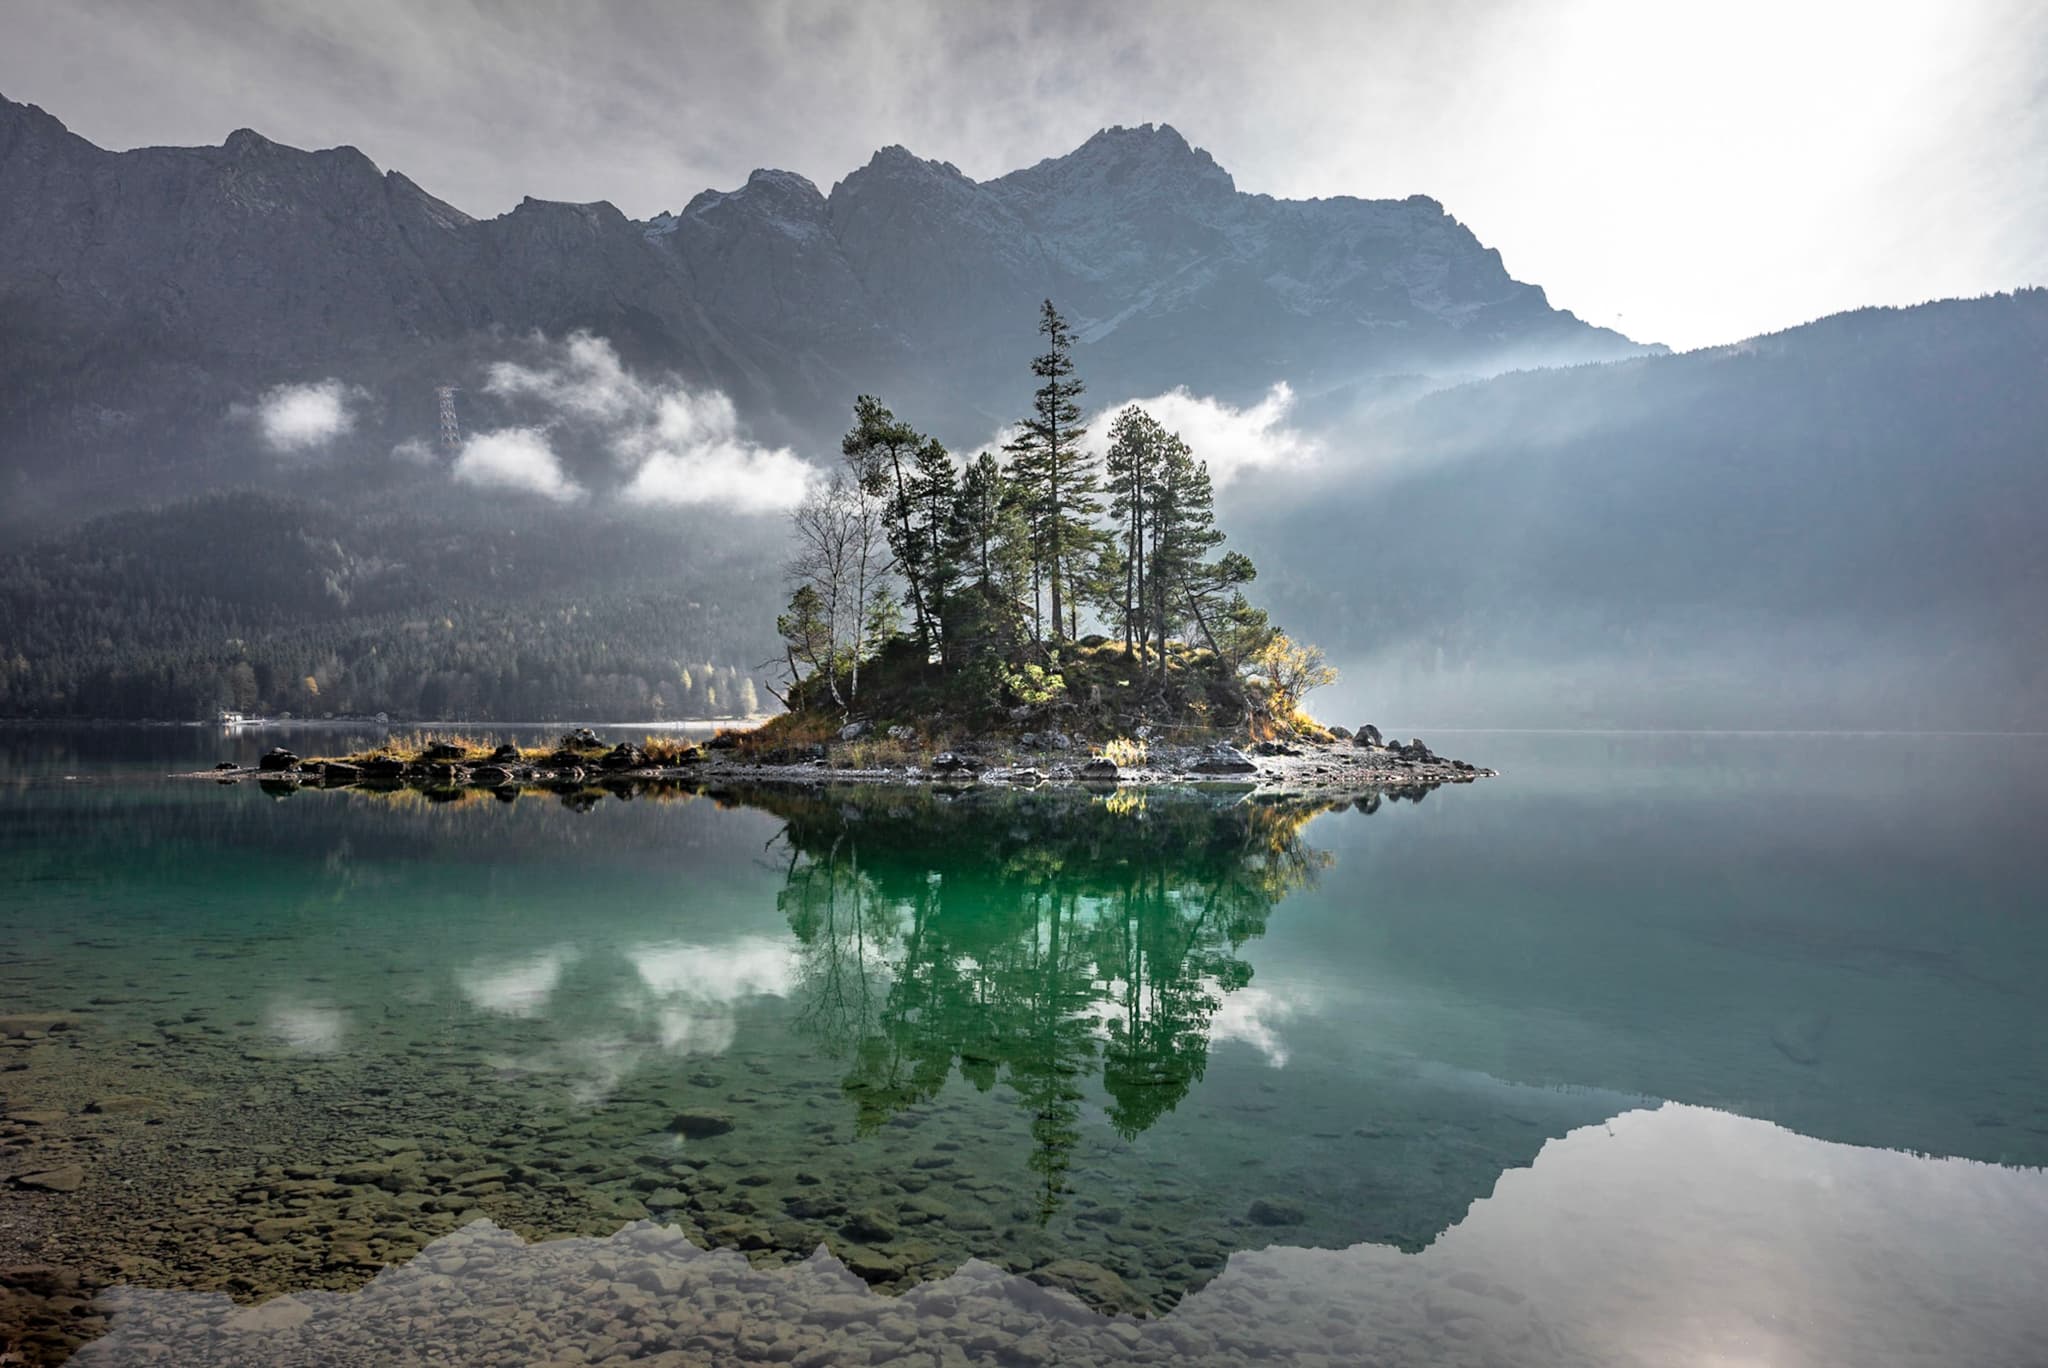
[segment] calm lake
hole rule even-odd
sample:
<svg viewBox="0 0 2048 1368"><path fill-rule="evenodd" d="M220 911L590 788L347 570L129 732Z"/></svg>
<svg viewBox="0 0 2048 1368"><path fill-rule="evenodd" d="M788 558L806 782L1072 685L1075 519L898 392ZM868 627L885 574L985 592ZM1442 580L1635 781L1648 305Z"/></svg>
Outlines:
<svg viewBox="0 0 2048 1368"><path fill-rule="evenodd" d="M271 746L334 751L371 735L194 729L0 730L0 1362L157 1363L1208 1363L2040 1365L2048 1344L2048 737L1426 733L1425 740L1503 775L1408 803L1251 802L1228 794L765 789L702 795L635 790L437 803L415 794L265 790L160 777Z"/></svg>

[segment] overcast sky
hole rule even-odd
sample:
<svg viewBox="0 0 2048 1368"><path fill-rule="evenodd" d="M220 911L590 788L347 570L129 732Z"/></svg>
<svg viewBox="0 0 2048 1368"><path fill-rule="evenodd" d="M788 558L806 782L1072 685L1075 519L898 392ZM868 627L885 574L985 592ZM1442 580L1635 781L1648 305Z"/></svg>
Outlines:
<svg viewBox="0 0 2048 1368"><path fill-rule="evenodd" d="M1688 346L1732 340L1844 308L2048 283L2048 5L2038 0L1500 0L982 4L967 0L787 0L750 4L425 0L0 0L0 95L38 103L102 146L216 142L241 125L302 147L351 143L474 215L502 213L520 198L609 199L636 217L679 206L700 188L730 188L761 164L798 170L825 187L893 142L985 178L1068 150L1108 123L1171 122L1247 189L1282 196L1432 194L1558 305L1642 339Z"/></svg>

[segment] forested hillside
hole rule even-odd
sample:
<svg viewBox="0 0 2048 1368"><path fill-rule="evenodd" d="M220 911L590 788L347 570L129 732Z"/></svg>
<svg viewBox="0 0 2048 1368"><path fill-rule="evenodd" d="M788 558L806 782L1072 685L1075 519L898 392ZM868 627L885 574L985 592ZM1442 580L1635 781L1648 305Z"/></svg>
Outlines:
<svg viewBox="0 0 2048 1368"><path fill-rule="evenodd" d="M506 720L563 717L690 718L750 712L762 696L751 672L770 651L764 640L778 568L775 560L721 552L672 525L627 519L469 520L446 513L346 513L328 504L242 492L101 518L26 552L0 558L0 715L196 718L222 708L310 716L386 712L398 717Z"/></svg>

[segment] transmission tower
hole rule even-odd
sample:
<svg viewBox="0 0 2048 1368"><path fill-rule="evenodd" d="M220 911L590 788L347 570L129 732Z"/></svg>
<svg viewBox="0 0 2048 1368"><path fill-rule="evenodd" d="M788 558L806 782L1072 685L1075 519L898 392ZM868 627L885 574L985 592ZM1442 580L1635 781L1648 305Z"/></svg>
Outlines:
<svg viewBox="0 0 2048 1368"><path fill-rule="evenodd" d="M462 441L454 397L459 387L451 385L440 385L435 390L439 403L439 443L444 451L452 453L460 448Z"/></svg>

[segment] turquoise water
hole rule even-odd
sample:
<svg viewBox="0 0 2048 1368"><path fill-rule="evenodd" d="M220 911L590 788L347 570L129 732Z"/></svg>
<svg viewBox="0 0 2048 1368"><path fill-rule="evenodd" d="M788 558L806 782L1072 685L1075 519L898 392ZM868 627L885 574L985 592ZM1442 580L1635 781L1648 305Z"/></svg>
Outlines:
<svg viewBox="0 0 2048 1368"><path fill-rule="evenodd" d="M35 1354L142 1362L155 1344L183 1361L587 1361L774 1356L717 1316L740 1305L831 1360L984 1361L1117 1359L1686 1363L2019 1362L2048 1334L2035 1290L2048 1283L2048 947L2043 738L1442 734L1437 747L1504 771L1499 779L1378 805L1250 803L1232 797L773 790L459 803L148 778L277 743L279 735L116 729L0 732L0 1001L6 1110L0 1263L48 1268L0 1308ZM476 1316L536 1299L586 1311L524 1326L517 1348L475 1337ZM583 1323L618 1296L624 1259L659 1303ZM815 1309L852 1289L884 1309L836 1322ZM978 1348L968 1322L1008 1326Z"/></svg>

